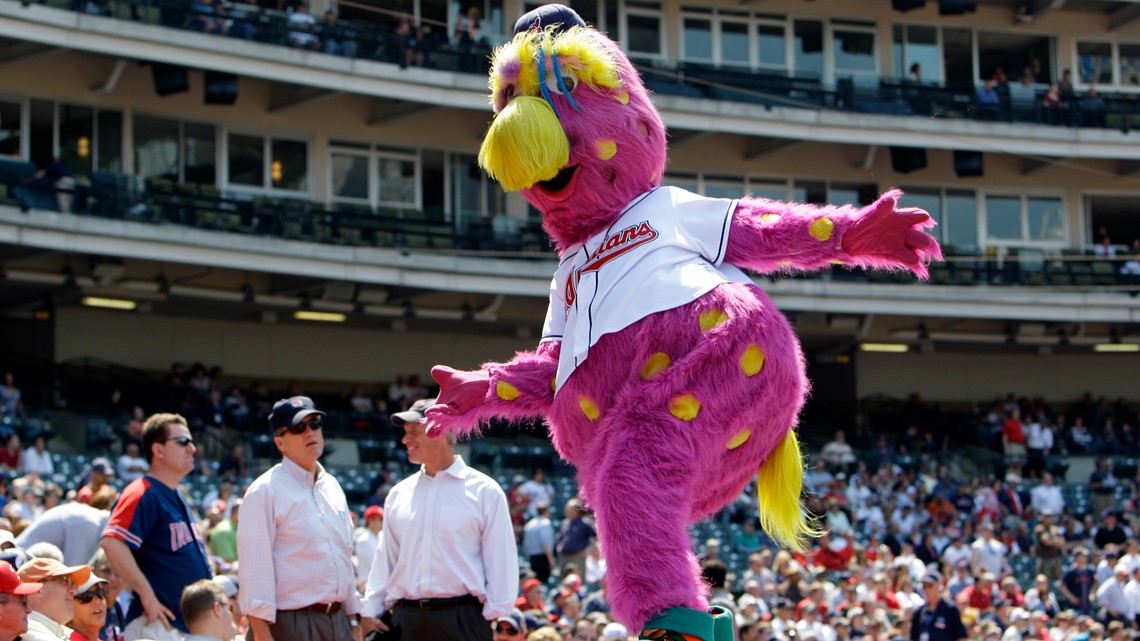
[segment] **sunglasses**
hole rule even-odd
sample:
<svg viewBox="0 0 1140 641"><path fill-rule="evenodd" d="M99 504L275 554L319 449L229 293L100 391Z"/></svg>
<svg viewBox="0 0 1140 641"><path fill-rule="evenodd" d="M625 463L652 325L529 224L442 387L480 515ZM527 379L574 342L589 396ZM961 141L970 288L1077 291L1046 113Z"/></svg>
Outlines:
<svg viewBox="0 0 1140 641"><path fill-rule="evenodd" d="M512 626L508 625L499 625L494 628L494 632L502 634L513 635L518 633L517 629Z"/></svg>
<svg viewBox="0 0 1140 641"><path fill-rule="evenodd" d="M286 432L295 435L300 435L305 433L307 429L311 428L314 431L320 431L323 427L323 419L317 418L298 424L282 428L277 431L277 435L282 435Z"/></svg>
<svg viewBox="0 0 1140 641"><path fill-rule="evenodd" d="M81 604L85 604L89 603L96 598L103 600L105 600L108 594L105 588L101 587L89 590L82 594L74 596L75 601Z"/></svg>
<svg viewBox="0 0 1140 641"><path fill-rule="evenodd" d="M166 442L172 441L183 447L187 447L195 442L191 437L183 436L179 437L173 437L165 439Z"/></svg>

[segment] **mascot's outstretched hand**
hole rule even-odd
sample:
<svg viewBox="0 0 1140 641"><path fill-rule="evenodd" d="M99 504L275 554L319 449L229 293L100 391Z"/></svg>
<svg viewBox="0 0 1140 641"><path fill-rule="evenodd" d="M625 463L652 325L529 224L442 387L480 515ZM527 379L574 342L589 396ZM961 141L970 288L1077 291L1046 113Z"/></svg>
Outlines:
<svg viewBox="0 0 1140 641"><path fill-rule="evenodd" d="M941 251L934 238L922 230L937 224L925 210L914 208L897 209L897 202L901 192L892 190L861 212L860 216L850 224L842 240L842 249L857 261L861 258L876 259L906 267L923 277L927 275L926 264L930 259L941 259Z"/></svg>

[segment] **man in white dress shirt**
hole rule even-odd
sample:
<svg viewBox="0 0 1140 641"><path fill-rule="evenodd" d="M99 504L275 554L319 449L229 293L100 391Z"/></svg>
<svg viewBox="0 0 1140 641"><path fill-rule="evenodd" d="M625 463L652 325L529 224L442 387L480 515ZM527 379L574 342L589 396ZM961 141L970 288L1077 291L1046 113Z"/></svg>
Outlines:
<svg viewBox="0 0 1140 641"><path fill-rule="evenodd" d="M452 438L431 439L425 435L424 412L435 401L419 400L407 411L392 415L392 423L404 430L403 440L410 462L422 465L420 471L398 483L389 493L384 506L385 523L368 580L363 607L366 632L374 627L395 632L402 641L492 641L492 627L489 623L512 614L518 589L518 566L517 551L506 497L501 487L491 478L467 465L455 452ZM390 611L390 619L376 620Z"/></svg>
<svg viewBox="0 0 1140 641"><path fill-rule="evenodd" d="M276 402L268 420L283 461L266 472L251 484L243 501L237 540L239 559L239 601L257 641L361 641L357 620L360 607L356 592L352 559L352 521L345 496L339 483L317 462L324 449L322 429L324 415L308 397L298 396Z"/></svg>

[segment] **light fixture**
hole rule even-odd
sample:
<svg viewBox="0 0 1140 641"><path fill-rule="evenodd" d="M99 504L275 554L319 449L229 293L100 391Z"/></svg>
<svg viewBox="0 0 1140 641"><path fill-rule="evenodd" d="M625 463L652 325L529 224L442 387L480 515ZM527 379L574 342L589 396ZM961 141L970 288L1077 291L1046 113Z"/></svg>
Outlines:
<svg viewBox="0 0 1140 641"><path fill-rule="evenodd" d="M82 298L81 303L86 306L92 307L130 311L135 310L137 306L137 301L122 299L88 296Z"/></svg>
<svg viewBox="0 0 1140 641"><path fill-rule="evenodd" d="M271 164L271 178L274 183L277 183L281 181L283 174L283 169L282 162L278 160L274 160Z"/></svg>
<svg viewBox="0 0 1140 641"><path fill-rule="evenodd" d="M80 136L77 141L77 153L80 158L87 158L90 154L90 139L86 136Z"/></svg>
<svg viewBox="0 0 1140 641"><path fill-rule="evenodd" d="M911 347L907 344L901 343L861 343L859 347L861 351L867 352L890 353L907 353Z"/></svg>
<svg viewBox="0 0 1140 641"><path fill-rule="evenodd" d="M295 319L300 320L322 322L337 322L335 323L345 322L347 316L343 313L331 312L325 312L310 310L299 310L293 313Z"/></svg>
<svg viewBox="0 0 1140 641"><path fill-rule="evenodd" d="M1101 343L1093 346L1094 351L1100 353L1131 353L1140 352L1140 344L1132 343Z"/></svg>

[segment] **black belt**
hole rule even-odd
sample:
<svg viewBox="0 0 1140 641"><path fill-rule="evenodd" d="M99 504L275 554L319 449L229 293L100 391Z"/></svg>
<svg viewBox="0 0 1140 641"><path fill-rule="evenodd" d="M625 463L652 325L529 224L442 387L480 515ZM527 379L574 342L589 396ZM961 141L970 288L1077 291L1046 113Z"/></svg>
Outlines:
<svg viewBox="0 0 1140 641"><path fill-rule="evenodd" d="M406 607L414 609L426 609L431 610L449 608L464 605L481 603L477 597L470 595L464 595L460 597L424 599L419 600L403 599L399 600L397 604Z"/></svg>
<svg viewBox="0 0 1140 641"><path fill-rule="evenodd" d="M314 612L328 614L335 614L341 611L343 605L339 602L335 602L331 603L319 603L305 606L291 611L301 611Z"/></svg>

